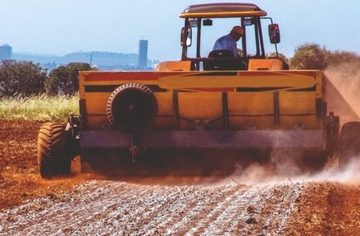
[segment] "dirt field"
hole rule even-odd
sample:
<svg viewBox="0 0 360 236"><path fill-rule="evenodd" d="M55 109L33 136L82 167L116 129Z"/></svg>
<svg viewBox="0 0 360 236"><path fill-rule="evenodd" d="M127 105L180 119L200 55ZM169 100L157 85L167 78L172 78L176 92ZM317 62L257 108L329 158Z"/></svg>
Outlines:
<svg viewBox="0 0 360 236"><path fill-rule="evenodd" d="M25 200L48 195L61 193L68 190L74 184L82 181L85 178L76 176L74 179L62 179L50 181L43 180L39 176L36 155L36 142L38 130L41 124L40 122L18 121L8 121L0 120L0 210L4 208L13 206L21 203Z"/></svg>
<svg viewBox="0 0 360 236"><path fill-rule="evenodd" d="M83 235L107 235L111 234L126 235L289 235L358 235L360 231L360 164L355 162L345 170L339 171L331 163L326 170L315 175L300 175L296 176L265 172L265 168L255 166L226 178L164 177L150 178L106 179L95 176L76 174L70 178L47 181L38 177L38 169L36 161L36 134L40 124L35 122L12 122L0 121L0 167L2 171L0 181L0 235L66 235L70 234Z"/></svg>

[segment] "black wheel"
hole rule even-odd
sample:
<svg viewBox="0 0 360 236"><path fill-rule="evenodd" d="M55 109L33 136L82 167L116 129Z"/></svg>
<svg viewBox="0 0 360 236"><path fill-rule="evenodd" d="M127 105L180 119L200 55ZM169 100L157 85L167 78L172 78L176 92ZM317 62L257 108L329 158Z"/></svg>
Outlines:
<svg viewBox="0 0 360 236"><path fill-rule="evenodd" d="M71 148L71 139L68 131L65 131L65 125L57 123L46 123L41 126L39 131L38 138L37 146L38 152L38 161L40 168L40 175L44 178L52 178L50 177L69 175L71 170L71 160L72 156L70 146Z"/></svg>
<svg viewBox="0 0 360 236"><path fill-rule="evenodd" d="M342 163L346 163L352 158L359 158L360 156L360 122L349 122L345 124L344 124L341 129L339 141L340 161Z"/></svg>
<svg viewBox="0 0 360 236"><path fill-rule="evenodd" d="M107 107L107 113L108 117L111 127L127 132L137 133L142 132L150 128L154 121L158 108L157 102L155 97L151 90L144 85L137 83L127 83L129 84L124 84L115 89L111 95L108 100Z"/></svg>

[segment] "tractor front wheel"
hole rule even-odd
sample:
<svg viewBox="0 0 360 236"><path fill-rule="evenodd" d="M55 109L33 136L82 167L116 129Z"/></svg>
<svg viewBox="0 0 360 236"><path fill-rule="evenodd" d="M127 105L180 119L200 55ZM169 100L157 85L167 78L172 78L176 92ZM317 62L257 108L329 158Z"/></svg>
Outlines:
<svg viewBox="0 0 360 236"><path fill-rule="evenodd" d="M52 177L69 175L71 170L71 157L72 159L71 150L71 140L69 132L65 130L65 124L54 123L50 123L46 123L40 127L38 138L37 146L38 156L38 161L40 168L40 175L44 178L50 178Z"/></svg>

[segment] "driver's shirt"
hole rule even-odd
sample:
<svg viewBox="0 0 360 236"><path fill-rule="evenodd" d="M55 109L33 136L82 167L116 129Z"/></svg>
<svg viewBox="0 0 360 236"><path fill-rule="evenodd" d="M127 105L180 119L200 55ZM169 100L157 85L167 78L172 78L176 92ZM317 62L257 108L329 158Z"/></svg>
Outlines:
<svg viewBox="0 0 360 236"><path fill-rule="evenodd" d="M218 39L217 40L214 45L213 50L230 50L233 54L235 58L237 55L237 46L236 41L232 38L230 34L223 36Z"/></svg>

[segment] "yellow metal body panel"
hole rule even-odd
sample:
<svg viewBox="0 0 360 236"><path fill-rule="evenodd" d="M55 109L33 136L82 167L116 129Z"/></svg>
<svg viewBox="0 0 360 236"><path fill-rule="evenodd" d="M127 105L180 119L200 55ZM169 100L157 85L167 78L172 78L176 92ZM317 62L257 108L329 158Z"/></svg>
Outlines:
<svg viewBox="0 0 360 236"><path fill-rule="evenodd" d="M199 121L204 122L209 121L208 128L213 129L223 129L221 119L224 114L224 102L223 97L225 93L228 112L229 129L272 129L276 128L285 129L321 129L321 123L317 115L317 100L325 100L323 88L323 79L321 71L219 71L215 72L80 72L80 98L84 100L86 105L85 109L88 129L100 129L109 125L106 112L106 105L110 95L115 88L126 83L141 83L152 89L157 100L159 109L153 129L176 129L176 117L174 92L177 94L179 121L179 129L194 129L194 124ZM278 108L278 124L274 122L276 114L275 103Z"/></svg>
<svg viewBox="0 0 360 236"><path fill-rule="evenodd" d="M85 97L84 97L88 104L91 104L91 106L89 105L87 107L87 113L95 115L98 114L98 115L102 115L106 113L106 106L103 105L106 104L106 103L110 95L110 93L102 93L96 92L98 93L91 93L93 94L87 93L85 93Z"/></svg>
<svg viewBox="0 0 360 236"><path fill-rule="evenodd" d="M166 61L168 62L164 62L160 63L157 65L155 70L158 71L190 71L191 67L191 61Z"/></svg>
<svg viewBox="0 0 360 236"><path fill-rule="evenodd" d="M160 77L158 83L162 88L171 89L207 88L229 88L244 87L248 88L265 87L272 88L285 87L307 88L314 85L314 82L321 82L319 81L315 81L312 76L297 74L289 72L281 72L267 73L263 72L259 73L245 72L241 72L241 77L235 72L223 72L224 76L218 76L219 73L203 72L190 72L186 75L178 77L180 76L175 75Z"/></svg>
<svg viewBox="0 0 360 236"><path fill-rule="evenodd" d="M229 113L235 115L243 115L247 116L252 115L266 115L273 114L273 94L268 92L258 93L252 93L248 92L240 93L236 93L232 92L234 93L229 93Z"/></svg>
<svg viewBox="0 0 360 236"><path fill-rule="evenodd" d="M248 70L252 71L255 70L282 70L284 65L284 64L281 60L277 59L250 59L249 61Z"/></svg>
<svg viewBox="0 0 360 236"><path fill-rule="evenodd" d="M196 120L203 120L216 119L222 115L222 107L221 98L222 94L218 92L187 92L183 93L179 93L179 99L178 97L179 105L179 109L180 115L187 119Z"/></svg>
<svg viewBox="0 0 360 236"><path fill-rule="evenodd" d="M231 124L231 128L248 129L256 128L259 129L270 129L274 128L273 107L273 93L269 92L264 92L256 93L248 92L238 93L232 92L234 93L229 93L228 99L230 119L229 122Z"/></svg>

